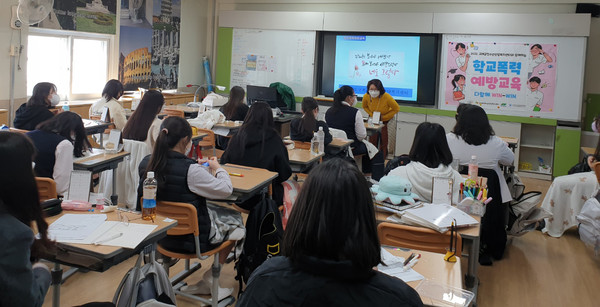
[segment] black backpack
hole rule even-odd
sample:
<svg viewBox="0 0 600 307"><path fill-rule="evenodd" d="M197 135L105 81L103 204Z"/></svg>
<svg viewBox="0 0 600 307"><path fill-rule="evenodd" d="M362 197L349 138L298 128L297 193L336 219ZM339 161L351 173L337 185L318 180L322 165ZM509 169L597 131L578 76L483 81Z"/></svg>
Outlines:
<svg viewBox="0 0 600 307"><path fill-rule="evenodd" d="M281 215L274 200L268 198L264 198L249 213L246 223L246 236L242 252L235 266L237 273L236 279L240 282L240 293L242 293L242 283L247 283L253 271L267 259L281 254L281 243L283 236L283 229Z"/></svg>

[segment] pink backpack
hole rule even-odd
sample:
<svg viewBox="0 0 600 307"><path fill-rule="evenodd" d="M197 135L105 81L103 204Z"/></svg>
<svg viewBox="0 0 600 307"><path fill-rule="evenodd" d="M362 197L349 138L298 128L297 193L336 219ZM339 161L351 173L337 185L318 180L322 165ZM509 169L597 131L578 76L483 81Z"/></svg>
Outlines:
<svg viewBox="0 0 600 307"><path fill-rule="evenodd" d="M289 216L290 216L293 205L300 191L300 185L297 181L293 180L288 180L282 183L284 188L283 211L282 216L282 220L283 228L285 229Z"/></svg>

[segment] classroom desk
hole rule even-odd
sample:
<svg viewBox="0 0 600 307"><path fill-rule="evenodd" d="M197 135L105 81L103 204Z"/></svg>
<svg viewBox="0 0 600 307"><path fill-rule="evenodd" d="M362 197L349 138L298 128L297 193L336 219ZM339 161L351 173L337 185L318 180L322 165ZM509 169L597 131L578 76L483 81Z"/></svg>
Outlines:
<svg viewBox="0 0 600 307"><path fill-rule="evenodd" d="M432 280L438 283L447 285L455 288L462 289L462 275L460 261L460 257L457 257L457 261L455 263L449 262L443 260L444 255L442 254L417 250L405 250L394 247L384 246L384 248L392 254L396 256L407 258L412 252L421 254L421 257L418 262L413 268L415 271L424 276L425 279ZM421 296L424 305L429 306L439 306L428 299L428 298ZM416 288L423 280L413 281L406 283L413 288ZM440 305L444 307L449 305Z"/></svg>
<svg viewBox="0 0 600 307"><path fill-rule="evenodd" d="M171 106L167 106L163 109L168 110L166 109L175 110L182 110L186 119L192 118L196 118L198 115L200 107L192 107L185 105L169 105ZM166 115L162 113L158 116L162 115Z"/></svg>
<svg viewBox="0 0 600 307"><path fill-rule="evenodd" d="M509 148L510 148L514 151L517 147L519 140L518 138L512 137L508 137L500 136L501 139L508 144Z"/></svg>
<svg viewBox="0 0 600 307"><path fill-rule="evenodd" d="M333 138L331 143L328 144L328 147L332 154L336 154L340 152L347 152L354 141L355 140L346 140L339 138Z"/></svg>
<svg viewBox="0 0 600 307"><path fill-rule="evenodd" d="M197 134L192 136L191 140L194 145L197 145L204 137L208 136L208 133L202 132L198 132Z"/></svg>
<svg viewBox="0 0 600 307"><path fill-rule="evenodd" d="M155 243L166 236L167 230L177 225L177 221L173 220L165 222L163 217L157 216L154 223L159 226L134 249L112 246L65 243L57 243L57 255L49 255L44 258L55 263L52 273L53 281L53 306L60 306L60 288L63 271L60 264L102 272L140 252L145 247ZM64 212L60 214L45 219L50 224L66 213L73 214L101 214L101 212L96 212L92 213L88 212L72 211ZM139 216L139 213L127 212L120 212L130 217L131 223L148 224L152 224L153 222L139 219L133 220ZM107 221L118 221L118 216L115 210L107 214Z"/></svg>
<svg viewBox="0 0 600 307"><path fill-rule="evenodd" d="M222 123L218 123L214 125L213 124L212 130L219 129L228 129L229 133L228 131L227 137L231 136L231 135L236 133L242 125L244 123L240 121L232 121L226 120L226 121Z"/></svg>
<svg viewBox="0 0 600 307"><path fill-rule="evenodd" d="M372 124L370 125L366 122L364 122L365 127L367 131L367 135L369 136L373 135L377 133L380 133L382 129L385 125L383 124Z"/></svg>
<svg viewBox="0 0 600 307"><path fill-rule="evenodd" d="M117 176L116 173L116 169L119 163L123 161L125 157L131 154L128 152L122 151L118 153L106 153L101 149L93 149L96 154L74 159L74 163L73 166L75 170L87 170L93 173L99 173L106 170L112 170L113 174L112 179L112 189L113 193L111 196L111 201L114 205L118 203L118 195L115 194L117 185L116 180Z"/></svg>
<svg viewBox="0 0 600 307"><path fill-rule="evenodd" d="M593 155L595 152L595 148L591 147L586 147L582 146L581 149L581 150L584 154L585 155Z"/></svg>
<svg viewBox="0 0 600 307"><path fill-rule="evenodd" d="M284 113L283 115L277 116L274 117L274 121L276 130L277 130L282 138L289 136L290 132L290 127L291 121L295 118L301 117L301 114L293 113Z"/></svg>
<svg viewBox="0 0 600 307"><path fill-rule="evenodd" d="M104 131L114 125L112 124L114 123L106 123L101 121L86 119L82 119L83 121L85 130L87 135L100 134L99 144L102 148L103 146L103 137Z"/></svg>
<svg viewBox="0 0 600 307"><path fill-rule="evenodd" d="M477 273L480 243L480 225L463 228L459 228L458 233L462 236L463 242L467 241L469 246L468 265L468 269L465 275L465 286L475 293L475 297L476 299L478 283ZM376 208L376 219L378 223L383 222L391 222L386 219L393 214L392 213L379 211ZM481 218L477 216L471 216L474 218L481 223Z"/></svg>
<svg viewBox="0 0 600 307"><path fill-rule="evenodd" d="M8 110L4 109L0 109L0 126L4 124L4 125L9 126L10 126L10 123L8 121Z"/></svg>
<svg viewBox="0 0 600 307"><path fill-rule="evenodd" d="M310 150L296 148L292 149L288 149L288 153L290 165L293 172L304 172L318 162L324 155L324 153L319 153L321 154L315 155L311 154Z"/></svg>
<svg viewBox="0 0 600 307"><path fill-rule="evenodd" d="M233 193L225 199L210 199L217 201L223 201L240 203L251 198L258 193L268 190L268 186L271 184L272 180L278 176L278 173L259 168L230 164L226 164L221 166L230 173L235 173L243 175L242 177L236 176L230 176L233 187Z"/></svg>

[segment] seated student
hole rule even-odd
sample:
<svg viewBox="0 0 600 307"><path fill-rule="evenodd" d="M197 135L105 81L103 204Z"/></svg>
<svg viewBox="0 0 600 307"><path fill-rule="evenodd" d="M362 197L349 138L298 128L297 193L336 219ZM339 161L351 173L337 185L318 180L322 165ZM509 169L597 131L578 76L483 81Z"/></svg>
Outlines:
<svg viewBox="0 0 600 307"><path fill-rule="evenodd" d="M327 150L327 145L332 142L332 137L329 131L328 125L323 121L317 120L319 110L317 102L311 97L304 97L302 101L302 109L303 117L293 119L290 124L290 138L295 141L307 142L311 142L315 132L317 132L321 126L322 127L325 135L324 142L326 152Z"/></svg>
<svg viewBox="0 0 600 307"><path fill-rule="evenodd" d="M53 247L47 236L48 225L43 216L39 201L37 187L31 166L35 148L29 139L20 133L2 132L0 136L0 168L4 174L0 179L0 288L2 295L0 295L0 306L42 306L46 294L51 282L50 272L47 266L33 259L38 259L43 251ZM39 238L35 240L31 225L33 221L36 225L39 232Z"/></svg>
<svg viewBox="0 0 600 307"><path fill-rule="evenodd" d="M511 165L514 160L514 153L503 140L496 136L489 122L487 115L483 109L476 105L464 105L461 109L457 119L456 124L452 132L446 135L448 145L454 158L459 160L459 164L463 165L467 165L471 159L471 156L476 156L479 168L486 168L495 170L498 176L502 198L502 203L509 202L512 198L505 179L499 164L507 165Z"/></svg>
<svg viewBox="0 0 600 307"><path fill-rule="evenodd" d="M418 293L401 280L372 269L381 263L381 249L377 233L373 201L365 178L355 166L339 158L334 158L317 166L309 175L296 201L286 228L282 244L283 257L275 257L268 259L252 273L246 289L236 306L423 306Z"/></svg>
<svg viewBox="0 0 600 307"><path fill-rule="evenodd" d="M235 121L244 121L245 118L250 108L244 103L245 93L243 88L239 86L233 86L230 91L228 102L218 110L225 115L226 120ZM226 149L230 138L228 137L218 135L218 142L220 149Z"/></svg>
<svg viewBox="0 0 600 307"><path fill-rule="evenodd" d="M325 119L330 128L343 130L346 134L348 139L355 140L351 147L353 155L359 155L363 154L362 161L362 170L366 175L371 175L371 163L367 151L367 147L362 141L366 139L367 135L361 112L353 106L357 103L355 91L351 86L344 85L334 92L334 99L333 106L326 111Z"/></svg>
<svg viewBox="0 0 600 307"><path fill-rule="evenodd" d="M47 82L41 82L34 86L32 95L28 101L29 102L23 104L17 109L13 123L14 127L18 129L30 130L34 130L37 125L42 122L53 117L55 115L48 109L55 106L60 102L60 98L56 93L57 90L54 84Z"/></svg>
<svg viewBox="0 0 600 307"><path fill-rule="evenodd" d="M230 163L254 167L263 168L278 173L278 175L273 181L273 199L280 207L283 203L284 189L282 183L290 177L292 172L289 162L288 152L279 134L275 129L271 107L267 103L261 102L253 103L243 124L237 133L232 137L227 148L221 158L221 164ZM261 199L261 194L256 196L238 206L246 210L251 210Z"/></svg>
<svg viewBox="0 0 600 307"><path fill-rule="evenodd" d="M56 186L58 195L64 195L68 188L71 172L73 169L73 156L78 157L82 157L91 146L87 138L82 119L78 114L66 111L58 114L52 118L38 125L36 129L25 134L33 141L37 151L35 158L35 169L36 176L52 178L56 182Z"/></svg>
<svg viewBox="0 0 600 307"><path fill-rule="evenodd" d="M158 182L156 198L159 200L190 203L196 206L198 218L200 251L204 253L216 248L221 242L211 242L209 234L220 229L212 229L211 216L207 207L206 198L224 198L230 195L234 189L227 171L222 168L214 157L208 161L210 170L214 172L214 176L195 160L189 159L186 155L191 149L192 128L185 119L178 117L168 117L163 121L159 135L151 155L145 157L139 165L140 179L138 190L138 199L142 197L143 182L148 172L153 171ZM192 235L177 236L169 235L160 241L160 245L169 250L186 253L195 253L195 241ZM219 289L219 297L226 296L232 293L233 289ZM224 263L230 250L225 250L220 253L220 262ZM204 275L206 283L211 284L211 276L210 273ZM210 287L205 284L204 290L209 292L197 294L210 294ZM137 211L141 209L138 203Z"/></svg>
<svg viewBox="0 0 600 307"><path fill-rule="evenodd" d="M431 202L433 178L438 177L452 178L454 182L453 187L453 202L457 204L460 185L464 180L462 176L450 166L453 160L452 155L446 140L444 128L439 124L427 122L423 122L417 127L411 149L409 155L411 162L404 166L398 167L390 171L389 175L396 175L408 179L412 186L412 191L418 195L420 200L427 202Z"/></svg>
<svg viewBox="0 0 600 307"><path fill-rule="evenodd" d="M115 79L111 79L106 84L102 92L102 98L97 101L90 107L89 112L90 117L94 115L102 115L105 106L109 108L109 115L115 126L119 130L123 131L127 120L125 111L122 105L117 101L123 94L123 86L121 82Z"/></svg>
<svg viewBox="0 0 600 307"><path fill-rule="evenodd" d="M149 90L144 95L138 106L129 119L123 130L123 138L128 139L145 142L149 147L151 151L160 132L160 125L162 124L162 120L157 117L161 110L164 104L164 96L160 92L153 90Z"/></svg>

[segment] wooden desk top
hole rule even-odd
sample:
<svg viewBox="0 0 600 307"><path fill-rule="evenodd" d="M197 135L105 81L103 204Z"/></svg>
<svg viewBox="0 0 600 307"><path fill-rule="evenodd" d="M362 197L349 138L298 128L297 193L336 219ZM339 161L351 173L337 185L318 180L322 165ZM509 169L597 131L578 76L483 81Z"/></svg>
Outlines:
<svg viewBox="0 0 600 307"><path fill-rule="evenodd" d="M374 131L378 132L381 131L384 126L383 124L372 124L372 126L368 126L370 125L366 122L364 122L365 128L369 131Z"/></svg>
<svg viewBox="0 0 600 307"><path fill-rule="evenodd" d="M595 152L595 148L589 147L583 147L582 145L581 149L585 154L589 155L593 155Z"/></svg>
<svg viewBox="0 0 600 307"><path fill-rule="evenodd" d="M198 113L200 108L198 107L192 107L185 105L173 105L169 106L165 106L165 109L176 110L181 110L185 112L186 113Z"/></svg>
<svg viewBox="0 0 600 307"><path fill-rule="evenodd" d="M204 137L208 136L208 133L202 132L198 132L197 135L193 135L191 139L193 143L201 141Z"/></svg>
<svg viewBox="0 0 600 307"><path fill-rule="evenodd" d="M332 142L327 145L330 146L342 149L345 148L349 147L354 141L355 140L346 140L339 138L333 138Z"/></svg>
<svg viewBox="0 0 600 307"><path fill-rule="evenodd" d="M79 244L71 243L58 243L59 245L68 246L73 250L77 250L96 257L100 259L106 259L114 256L126 248L116 246L98 245ZM145 224L153 224L158 225L145 240L161 233L165 233L169 229L177 225L177 221L173 220L168 222L164 221L165 217L157 216L154 222L140 219L142 213L128 212L122 211L121 214L125 215L130 219L130 223ZM98 210L94 212L80 211L64 211L58 215L46 218L48 224L52 223L65 214L105 214ZM116 211L105 213L107 216L107 221L118 221L119 219ZM141 244L145 242L143 240Z"/></svg>
<svg viewBox="0 0 600 307"><path fill-rule="evenodd" d="M213 128L220 128L235 129L239 129L242 125L244 123L238 122L240 123L237 123L233 121L226 121L223 123L219 123L214 125Z"/></svg>
<svg viewBox="0 0 600 307"><path fill-rule="evenodd" d="M313 163L319 159L323 156L324 156L324 153L320 153L319 155L312 155L310 151L305 149L293 148L295 149L288 149L288 154L290 163L306 164L310 164Z"/></svg>
<svg viewBox="0 0 600 307"><path fill-rule="evenodd" d="M226 170L231 173L235 173L242 174L243 177L234 176L230 176L232 183L234 192L247 193L252 192L258 188L271 181L278 176L278 173L269 171L265 169L251 167L232 164L226 164L221 166Z"/></svg>
<svg viewBox="0 0 600 307"><path fill-rule="evenodd" d="M480 226L481 224L478 225L469 227L458 228L458 233L462 235L461 236L465 237L469 237L471 238L480 236ZM378 223L383 222L392 222L386 219L392 215L392 213L388 212L383 212L376 209L376 219ZM472 215L472 217L478 221L480 223L481 223L481 217Z"/></svg>
<svg viewBox="0 0 600 307"><path fill-rule="evenodd" d="M126 156L130 155L130 152L123 151L116 153L107 153L101 149L94 149L94 152L99 154L94 154L90 156L86 156L74 159L74 166L77 168L86 168L84 169L90 168L113 161L118 160L122 160Z"/></svg>
<svg viewBox="0 0 600 307"><path fill-rule="evenodd" d="M421 254L421 257L418 262L414 265L413 269L427 279L434 280L439 283L448 285L457 288L462 289L462 275L460 261L460 257L457 257L457 263L448 262L443 260L444 255L430 252L417 250L405 251L399 248L384 246L392 255L399 256L406 258L410 256L411 252ZM422 280L406 283L415 289L422 281ZM422 298L424 304L427 305L429 304Z"/></svg>
<svg viewBox="0 0 600 307"><path fill-rule="evenodd" d="M501 139L510 145L517 145L519 141L519 139L514 137L508 137L500 136Z"/></svg>

